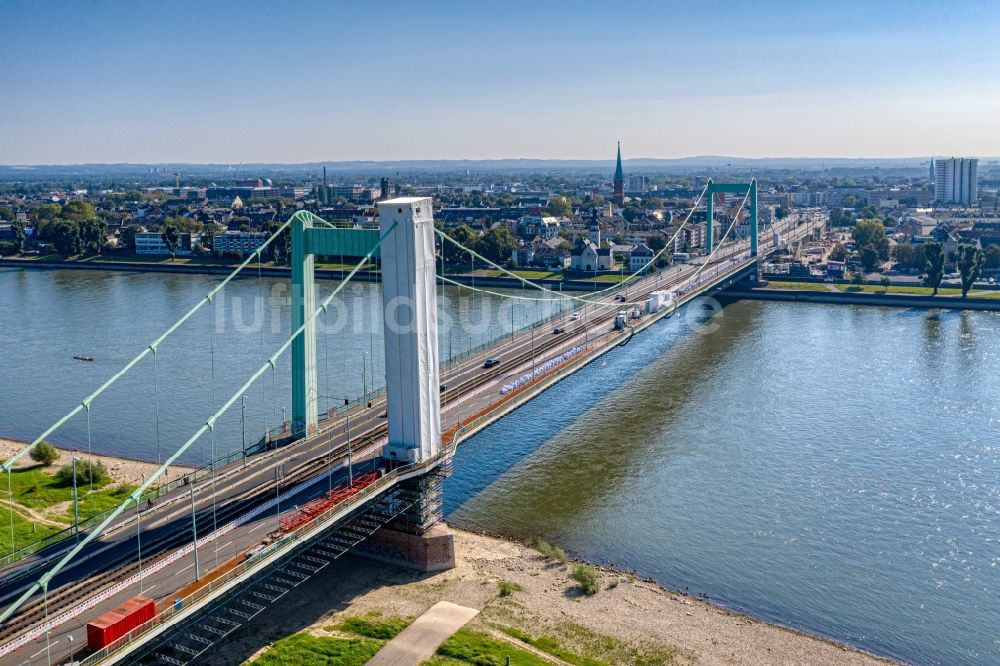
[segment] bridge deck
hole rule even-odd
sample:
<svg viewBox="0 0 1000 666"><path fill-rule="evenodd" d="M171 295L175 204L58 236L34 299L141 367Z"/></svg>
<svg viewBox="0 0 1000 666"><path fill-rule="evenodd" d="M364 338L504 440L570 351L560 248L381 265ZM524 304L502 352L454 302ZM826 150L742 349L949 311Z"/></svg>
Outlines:
<svg viewBox="0 0 1000 666"><path fill-rule="evenodd" d="M215 479L218 507L213 520L209 483L179 489L139 515L143 531L143 572L117 559L136 550L135 530L125 529L137 518L129 517L121 526L93 544L94 548L49 588L49 646L53 661L81 655L84 623L140 591L159 599L160 624L141 638L121 647L108 663L134 650L177 623L185 622L270 566L296 552L372 500L385 494L402 478L426 472L427 465L397 470L291 535L278 536L278 509L305 502L328 489L336 474L342 477L348 462L348 436L351 440L350 458L355 466L372 465L385 435L383 398L327 422L320 434L250 459L245 467L241 460L219 470ZM522 332L451 366L442 376L448 388L442 395L442 423L445 442L457 444L592 360L670 313L665 311L633 321L629 331L614 331L611 324L620 307L608 294L605 306L587 306L575 321L568 310L549 322L566 328L566 334L554 335L546 330ZM45 658L41 602L27 606L0 630L0 664L24 663L26 650L32 659ZM727 258L704 270L701 282L680 295L678 305L721 288L756 265L753 259L735 262ZM690 278L700 267L687 263L635 281L628 289L629 300L637 300L654 289L667 289ZM202 574L219 570L212 584L191 588L194 564L190 532L191 499L196 503ZM547 361L567 354L566 360L515 390L502 393L501 388ZM25 587L15 582L0 592L0 600L10 599ZM173 609L173 599L185 590L190 598L179 612ZM481 362L488 356L502 361L498 367L483 371ZM85 663L96 663L102 656L96 655ZM275 474L282 480L276 494Z"/></svg>

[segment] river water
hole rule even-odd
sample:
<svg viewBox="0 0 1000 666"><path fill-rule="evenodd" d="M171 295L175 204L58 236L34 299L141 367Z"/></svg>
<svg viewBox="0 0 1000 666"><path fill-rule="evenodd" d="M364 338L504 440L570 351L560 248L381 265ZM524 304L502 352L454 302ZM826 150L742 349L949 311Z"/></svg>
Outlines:
<svg viewBox="0 0 1000 666"><path fill-rule="evenodd" d="M1000 417L1000 317L996 314L773 303L741 302L701 325L682 315L661 323L556 386L463 445L445 489L446 513L455 524L517 537L542 536L583 558L614 564L739 610L909 662L925 664L1000 664L999 447L994 438ZM0 360L5 386L0 412L0 436L32 438L113 372L217 282L211 277L117 273L0 271ZM193 317L183 343L165 344L158 355L160 449L175 447L206 415L214 391L218 405L261 360L261 338L269 351L287 334L287 305L272 293L278 282L252 279L233 284L230 301ZM332 399L362 393L380 375L379 328L369 325L379 305L374 285L349 292L342 313L347 329L329 323L319 336L320 393ZM151 364L94 404L91 424L95 451L156 458ZM442 355L455 354L544 314L528 302L505 310L498 299L465 299L447 290L441 317L466 322L441 335ZM287 364L278 364L272 389L270 373L248 392L247 420L257 431L276 424L287 401ZM216 453L241 445L239 406L227 412L216 432ZM52 439L85 448L86 419L80 416ZM197 463L211 455L212 442L203 437L184 459ZM79 353L94 355L93 364L71 360ZM255 308L264 326L253 327Z"/></svg>

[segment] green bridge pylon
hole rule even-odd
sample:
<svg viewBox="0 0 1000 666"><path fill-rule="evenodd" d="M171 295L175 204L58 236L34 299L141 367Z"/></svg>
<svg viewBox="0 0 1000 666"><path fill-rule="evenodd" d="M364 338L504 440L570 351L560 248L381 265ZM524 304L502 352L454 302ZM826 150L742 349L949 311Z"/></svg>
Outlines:
<svg viewBox="0 0 1000 666"><path fill-rule="evenodd" d="M291 227L292 291L291 306L293 331L305 326L292 343L292 434L297 437L313 435L318 428L318 393L316 369L316 336L313 314L316 310L314 274L315 255L367 256L377 245L381 262L388 438L385 456L401 462L419 462L438 454L441 443L439 366L433 201L426 197L401 197L378 202L381 230L338 228L314 225L319 219L312 216L298 216Z"/></svg>
<svg viewBox="0 0 1000 666"><path fill-rule="evenodd" d="M715 183L709 179L705 195L706 199L705 255L708 256L713 251L713 233L714 195L718 193L725 193L745 195L749 189L751 255L756 256L758 252L758 219L757 180L753 177L749 183Z"/></svg>

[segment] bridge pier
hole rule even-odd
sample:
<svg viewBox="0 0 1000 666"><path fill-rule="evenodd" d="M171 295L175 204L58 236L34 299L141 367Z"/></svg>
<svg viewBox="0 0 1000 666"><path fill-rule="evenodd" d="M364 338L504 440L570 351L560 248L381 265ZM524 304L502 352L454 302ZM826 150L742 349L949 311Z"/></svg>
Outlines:
<svg viewBox="0 0 1000 666"><path fill-rule="evenodd" d="M425 572L430 572L446 570L455 567L454 535L443 521L441 484L451 471L450 459L422 476L400 482L400 495L406 501L411 503L407 509L385 526L377 530L357 551L360 555Z"/></svg>

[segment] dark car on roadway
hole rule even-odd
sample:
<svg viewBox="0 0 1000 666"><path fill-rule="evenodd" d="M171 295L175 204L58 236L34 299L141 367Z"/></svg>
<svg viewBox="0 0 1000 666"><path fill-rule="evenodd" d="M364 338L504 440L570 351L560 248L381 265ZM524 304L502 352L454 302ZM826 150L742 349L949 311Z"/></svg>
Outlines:
<svg viewBox="0 0 1000 666"><path fill-rule="evenodd" d="M565 332L565 329L562 327L557 327L553 329L553 334L561 334Z"/></svg>
<svg viewBox="0 0 1000 666"><path fill-rule="evenodd" d="M488 369L496 366L500 364L500 360L493 358L489 358L484 362L483 367Z"/></svg>

